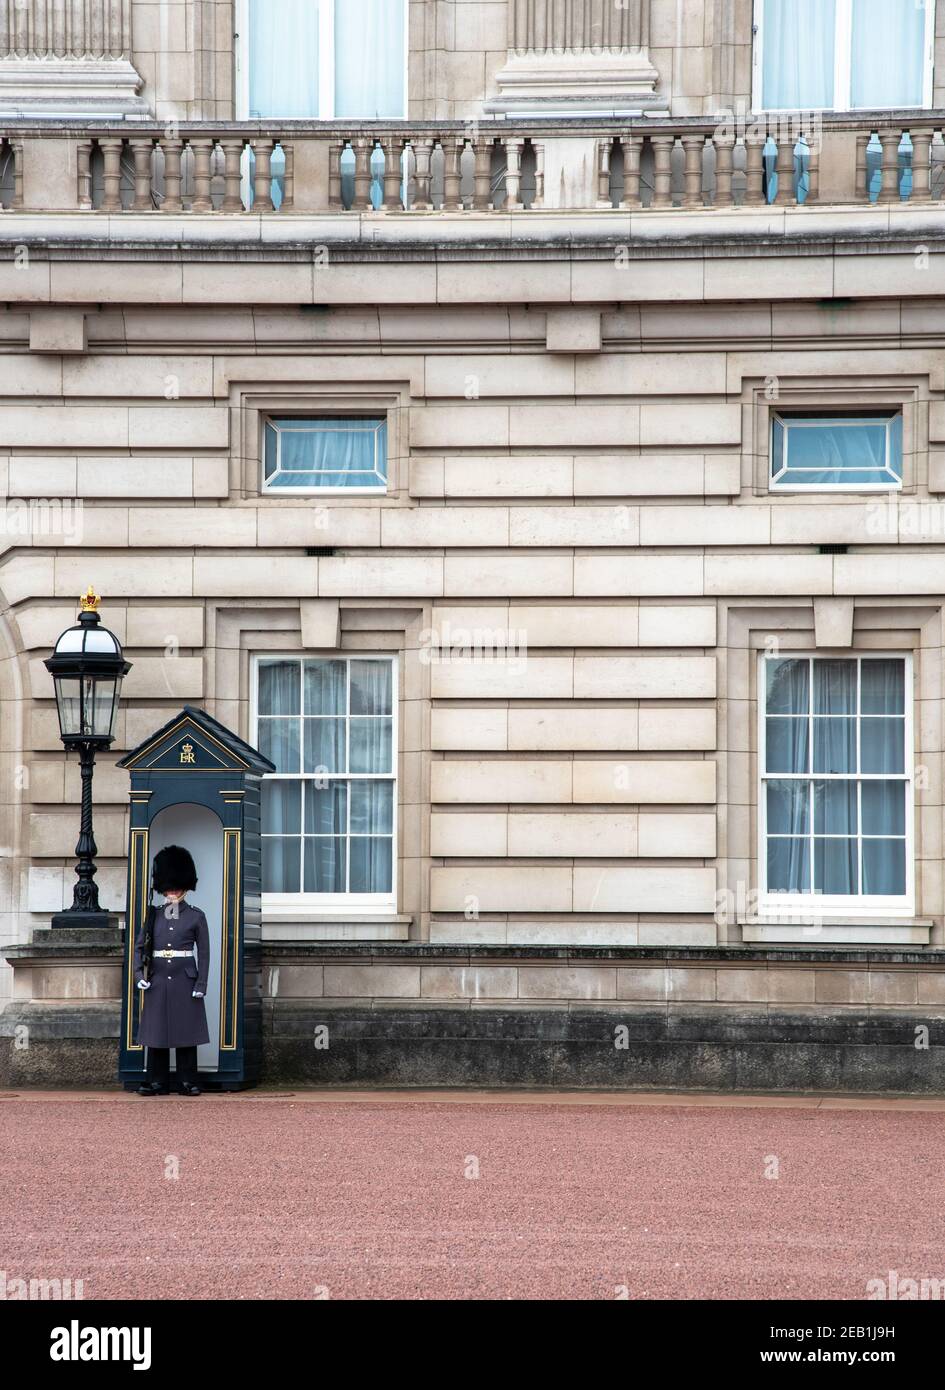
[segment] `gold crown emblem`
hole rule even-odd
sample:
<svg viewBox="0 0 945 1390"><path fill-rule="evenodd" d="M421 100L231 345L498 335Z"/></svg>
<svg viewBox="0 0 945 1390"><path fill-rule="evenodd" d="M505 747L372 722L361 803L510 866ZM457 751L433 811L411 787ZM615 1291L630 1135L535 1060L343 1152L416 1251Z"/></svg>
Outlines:
<svg viewBox="0 0 945 1390"><path fill-rule="evenodd" d="M96 612L102 599L96 593L93 586L91 584L87 591L80 599L81 611L86 612Z"/></svg>

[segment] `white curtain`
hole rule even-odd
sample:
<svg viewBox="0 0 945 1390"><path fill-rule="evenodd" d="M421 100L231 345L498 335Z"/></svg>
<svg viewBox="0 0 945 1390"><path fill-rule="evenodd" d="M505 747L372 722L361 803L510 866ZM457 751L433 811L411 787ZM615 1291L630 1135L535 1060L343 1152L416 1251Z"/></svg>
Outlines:
<svg viewBox="0 0 945 1390"><path fill-rule="evenodd" d="M405 114L405 72L404 53L406 0L335 0L334 20L335 116L339 118L402 118Z"/></svg>
<svg viewBox="0 0 945 1390"><path fill-rule="evenodd" d="M916 0L853 0L852 73L852 106L859 108L877 108L921 105L923 100L924 46L926 8Z"/></svg>
<svg viewBox="0 0 945 1390"><path fill-rule="evenodd" d="M340 418L332 424L309 429L288 426L280 429L280 470L275 482L276 486L382 487L386 478L386 430L383 422L364 418L349 420Z"/></svg>
<svg viewBox="0 0 945 1390"><path fill-rule="evenodd" d="M318 118L318 18L319 0L249 0L249 116L254 119L271 117Z"/></svg>
<svg viewBox="0 0 945 1390"><path fill-rule="evenodd" d="M766 0L764 15L763 104L768 109L803 110L832 107L834 102L835 38L835 0Z"/></svg>

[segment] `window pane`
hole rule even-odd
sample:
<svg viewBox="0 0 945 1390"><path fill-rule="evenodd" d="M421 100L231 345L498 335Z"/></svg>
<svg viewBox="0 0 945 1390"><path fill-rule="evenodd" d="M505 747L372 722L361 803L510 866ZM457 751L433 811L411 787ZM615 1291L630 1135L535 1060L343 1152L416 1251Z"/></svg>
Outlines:
<svg viewBox="0 0 945 1390"><path fill-rule="evenodd" d="M264 836L262 838L262 890L266 893L298 893L300 889L300 839L293 837Z"/></svg>
<svg viewBox="0 0 945 1390"><path fill-rule="evenodd" d="M904 710L904 663L900 660L867 659L861 662L861 713L866 714L902 714Z"/></svg>
<svg viewBox="0 0 945 1390"><path fill-rule="evenodd" d="M853 718L814 718L814 752L813 769L814 773L842 774L856 771L856 729L857 721Z"/></svg>
<svg viewBox="0 0 945 1390"><path fill-rule="evenodd" d="M350 784L351 806L351 816L350 829L352 834L391 834L393 827L393 782L354 781Z"/></svg>
<svg viewBox="0 0 945 1390"><path fill-rule="evenodd" d="M856 689L857 671L856 662L851 660L817 660L814 664L814 714L835 715L856 715Z"/></svg>
<svg viewBox="0 0 945 1390"><path fill-rule="evenodd" d="M301 772L299 719L277 719L259 718L258 723L258 750L273 762L277 772L294 773Z"/></svg>
<svg viewBox="0 0 945 1390"><path fill-rule="evenodd" d="M324 837L306 837L304 843L305 873L304 892L309 893L345 893L345 837Z"/></svg>
<svg viewBox="0 0 945 1390"><path fill-rule="evenodd" d="M335 0L335 117L340 118L403 118L405 114L405 0Z"/></svg>
<svg viewBox="0 0 945 1390"><path fill-rule="evenodd" d="M867 839L862 842L863 850L863 893L873 895L904 895L906 891L906 850L905 841L901 839Z"/></svg>
<svg viewBox="0 0 945 1390"><path fill-rule="evenodd" d="M774 415L772 425L772 474L777 475L784 466L784 449L785 435L784 428L778 417Z"/></svg>
<svg viewBox="0 0 945 1390"><path fill-rule="evenodd" d="M801 838L769 839L767 849L768 871L768 891L772 893L781 892L797 893L810 891L810 840Z"/></svg>
<svg viewBox="0 0 945 1390"><path fill-rule="evenodd" d="M901 482L901 414L872 417L851 417L820 418L800 415L781 417L786 439L785 451L787 471L777 475L776 485L796 487L832 486L895 487Z"/></svg>
<svg viewBox="0 0 945 1390"><path fill-rule="evenodd" d="M857 891L857 842L855 838L814 838L815 893L826 895L855 895Z"/></svg>
<svg viewBox="0 0 945 1390"><path fill-rule="evenodd" d="M265 476L268 481L275 474L277 466L277 435L271 423L267 422L264 432L264 460Z"/></svg>
<svg viewBox="0 0 945 1390"><path fill-rule="evenodd" d="M867 781L861 784L863 835L904 836L906 823L906 784L898 781Z"/></svg>
<svg viewBox="0 0 945 1390"><path fill-rule="evenodd" d="M388 719L352 718L350 722L350 772L355 773L388 773L392 771L392 721Z"/></svg>
<svg viewBox="0 0 945 1390"><path fill-rule="evenodd" d="M313 781L306 783L305 808L305 834L328 835L346 834L347 818L347 784L343 782L333 782L325 787L320 787Z"/></svg>
<svg viewBox="0 0 945 1390"><path fill-rule="evenodd" d="M853 107L870 108L917 106L923 102L926 5L915 0L853 0L852 87Z"/></svg>
<svg viewBox="0 0 945 1390"><path fill-rule="evenodd" d="M814 782L814 832L818 835L855 835L857 831L857 785L855 781Z"/></svg>
<svg viewBox="0 0 945 1390"><path fill-rule="evenodd" d="M325 718L321 719L307 718L305 722L305 756L304 771L308 773L336 773L345 771L345 719Z"/></svg>
<svg viewBox="0 0 945 1390"><path fill-rule="evenodd" d="M767 695L767 712L771 714L807 714L809 710L809 663L805 660L780 659L765 662Z"/></svg>
<svg viewBox="0 0 945 1390"><path fill-rule="evenodd" d="M353 660L350 664L350 678L351 684L350 707L352 715L383 715L392 713L392 667L389 661Z"/></svg>
<svg viewBox="0 0 945 1390"><path fill-rule="evenodd" d="M807 719L787 718L771 718L766 721L766 770L771 773L803 773L809 771L809 724Z"/></svg>
<svg viewBox="0 0 945 1390"><path fill-rule="evenodd" d="M389 838L353 836L350 841L350 893L384 893L392 891L392 843Z"/></svg>
<svg viewBox="0 0 945 1390"><path fill-rule="evenodd" d="M861 770L865 773L904 773L904 719L864 717L861 722Z"/></svg>
<svg viewBox="0 0 945 1390"><path fill-rule="evenodd" d="M297 835L301 833L301 783L272 780L264 780L262 784L262 833Z"/></svg>
<svg viewBox="0 0 945 1390"><path fill-rule="evenodd" d="M766 0L764 12L763 77L764 107L793 110L832 107L834 103L835 0Z"/></svg>
<svg viewBox="0 0 945 1390"><path fill-rule="evenodd" d="M264 661L259 664L258 709L260 715L295 715L299 713L300 685L299 662L274 662Z"/></svg>
<svg viewBox="0 0 945 1390"><path fill-rule="evenodd" d="M772 834L807 835L810 831L810 782L799 781L771 781L767 783L767 833Z"/></svg>
<svg viewBox="0 0 945 1390"><path fill-rule="evenodd" d="M318 5L311 0L249 0L249 118L283 117L318 118Z"/></svg>
<svg viewBox="0 0 945 1390"><path fill-rule="evenodd" d="M387 434L386 419L375 417L315 417L303 420L288 418L276 419L270 422L277 435L277 469L267 480L268 486L313 488L317 487L385 489L387 475Z"/></svg>
<svg viewBox="0 0 945 1390"><path fill-rule="evenodd" d="M337 660L311 660L304 663L305 700L304 711L306 715L343 715L346 711L345 683L346 679L346 662Z"/></svg>

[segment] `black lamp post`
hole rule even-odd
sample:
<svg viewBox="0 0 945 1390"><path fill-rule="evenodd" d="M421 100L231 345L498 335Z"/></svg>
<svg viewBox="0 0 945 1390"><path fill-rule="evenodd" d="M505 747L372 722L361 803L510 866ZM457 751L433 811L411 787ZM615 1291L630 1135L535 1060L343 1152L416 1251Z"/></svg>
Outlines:
<svg viewBox="0 0 945 1390"><path fill-rule="evenodd" d="M92 782L96 750L108 748L113 740L122 679L131 666L124 658L119 641L111 631L103 627L97 609L101 600L91 587L81 601L81 611L77 624L62 633L51 656L44 663L54 680L61 739L67 750L78 750L81 776L81 802L80 833L75 852L78 860L72 908L54 915L52 927L101 928L109 925L110 915L99 906L98 888L94 880L97 849L93 833Z"/></svg>

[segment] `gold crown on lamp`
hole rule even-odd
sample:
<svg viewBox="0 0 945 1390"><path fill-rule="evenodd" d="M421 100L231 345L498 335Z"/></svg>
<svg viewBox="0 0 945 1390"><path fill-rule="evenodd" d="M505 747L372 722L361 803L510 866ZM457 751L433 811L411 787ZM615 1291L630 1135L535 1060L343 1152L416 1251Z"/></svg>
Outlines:
<svg viewBox="0 0 945 1390"><path fill-rule="evenodd" d="M101 601L100 596L96 594L94 588L91 584L86 593L80 597L81 612L96 612Z"/></svg>

